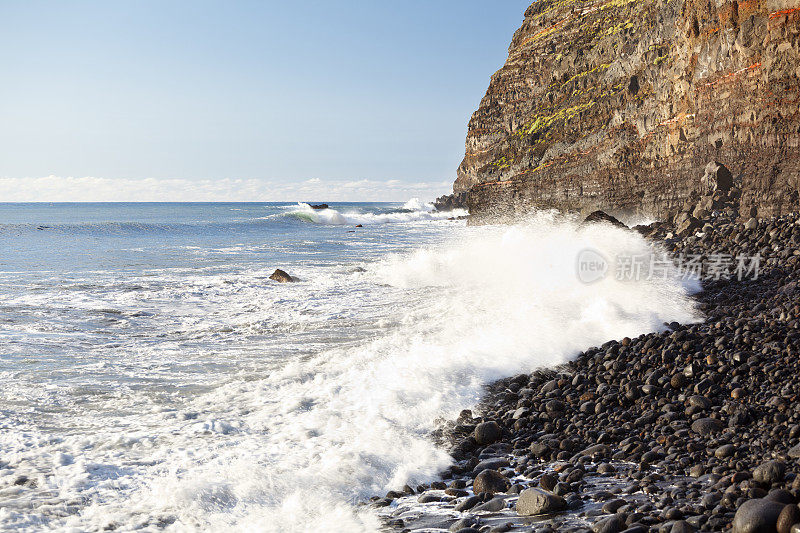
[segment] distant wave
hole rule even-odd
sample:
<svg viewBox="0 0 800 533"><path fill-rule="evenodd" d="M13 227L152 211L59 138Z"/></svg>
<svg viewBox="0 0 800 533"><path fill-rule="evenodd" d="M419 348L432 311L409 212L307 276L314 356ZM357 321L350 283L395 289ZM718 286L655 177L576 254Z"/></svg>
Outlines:
<svg viewBox="0 0 800 533"><path fill-rule="evenodd" d="M405 203L402 208L389 208L384 211L374 212L366 212L354 210L342 212L334 208L316 209L305 203L298 203L294 209L288 212L286 216L317 224L328 225L353 225L360 224L365 225L408 222L430 220L440 220L468 214L465 210L457 210L450 212L436 212L431 204L421 203L418 199L414 198Z"/></svg>
<svg viewBox="0 0 800 533"><path fill-rule="evenodd" d="M416 198L412 198L402 206L384 207L345 206L340 208L314 209L307 203L300 203L265 207L262 216L236 218L232 219L156 222L130 221L94 221L59 223L22 223L0 224L0 235L46 232L62 235L125 235L148 234L193 234L223 231L239 231L256 230L270 225L297 222L325 225L366 225L435 220L440 220L468 214L463 209L450 212L436 212L432 204L423 202Z"/></svg>

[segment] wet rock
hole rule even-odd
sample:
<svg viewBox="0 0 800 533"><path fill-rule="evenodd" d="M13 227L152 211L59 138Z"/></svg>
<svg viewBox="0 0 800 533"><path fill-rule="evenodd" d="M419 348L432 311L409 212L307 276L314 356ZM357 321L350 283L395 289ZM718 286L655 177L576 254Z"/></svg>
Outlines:
<svg viewBox="0 0 800 533"><path fill-rule="evenodd" d="M461 512L468 510L483 502L478 496L470 496L455 506L455 510Z"/></svg>
<svg viewBox="0 0 800 533"><path fill-rule="evenodd" d="M467 517L458 520L451 525L447 530L454 533L459 532L467 528L474 528L480 524L477 519L471 517Z"/></svg>
<svg viewBox="0 0 800 533"><path fill-rule="evenodd" d="M269 279L280 283L286 283L296 281L289 274L284 271L280 269L276 269L270 276Z"/></svg>
<svg viewBox="0 0 800 533"><path fill-rule="evenodd" d="M722 459L733 456L735 454L736 450L735 446L731 444L727 444L722 446L721 446L715 450L715 455L718 459Z"/></svg>
<svg viewBox="0 0 800 533"><path fill-rule="evenodd" d="M546 473L541 476L539 480L539 485L544 491L552 492L558 483L558 477L552 474Z"/></svg>
<svg viewBox="0 0 800 533"><path fill-rule="evenodd" d="M475 475L485 470L498 470L505 467L509 467L509 461L505 458L495 458L487 459L478 463L472 471Z"/></svg>
<svg viewBox="0 0 800 533"><path fill-rule="evenodd" d="M480 493L494 494L504 492L511 486L509 479L496 470L484 470L476 476L473 483L473 492L477 494Z"/></svg>
<svg viewBox="0 0 800 533"><path fill-rule="evenodd" d="M603 223L607 223L615 226L627 229L628 227L623 223L616 218L608 214L601 210L598 210L591 213L583 220L583 224Z"/></svg>
<svg viewBox="0 0 800 533"><path fill-rule="evenodd" d="M599 521L593 525L592 530L595 533L619 533L627 528L624 516L617 514Z"/></svg>
<svg viewBox="0 0 800 533"><path fill-rule="evenodd" d="M782 481L784 477L786 469L786 465L778 461L773 460L760 464L753 472L753 479L758 482L768 485Z"/></svg>
<svg viewBox="0 0 800 533"><path fill-rule="evenodd" d="M428 503L437 502L441 501L441 497L437 495L430 493L424 493L418 497L417 501L420 503Z"/></svg>
<svg viewBox="0 0 800 533"><path fill-rule="evenodd" d="M691 235L702 227L702 222L693 216L687 216L676 228L676 233L683 237Z"/></svg>
<svg viewBox="0 0 800 533"><path fill-rule="evenodd" d="M498 440L499 440L502 434L502 430L498 423L494 421L489 421L479 424L474 431L474 438L478 445L487 445L492 444Z"/></svg>
<svg viewBox="0 0 800 533"><path fill-rule="evenodd" d="M796 459L800 458L800 444L799 444L789 449L787 453L788 457Z"/></svg>
<svg viewBox="0 0 800 533"><path fill-rule="evenodd" d="M482 504L477 506L473 510L476 512L498 512L506 508L506 503L504 498L498 498L494 498L488 502Z"/></svg>
<svg viewBox="0 0 800 533"><path fill-rule="evenodd" d="M691 525L688 521L682 520L678 520L673 523L669 533L693 533L698 530L695 526Z"/></svg>
<svg viewBox="0 0 800 533"><path fill-rule="evenodd" d="M691 426L692 431L703 436L708 436L721 431L724 427L723 422L717 419L711 418L702 418L693 422Z"/></svg>
<svg viewBox="0 0 800 533"><path fill-rule="evenodd" d="M736 512L733 522L732 533L763 533L776 531L776 527L778 519L785 505L765 499L753 499L747 501L740 506Z"/></svg>
<svg viewBox="0 0 800 533"><path fill-rule="evenodd" d="M777 522L777 529L778 533L790 533L792 526L800 523L800 509L797 505L789 504L784 507L779 516Z"/></svg>
<svg viewBox="0 0 800 533"><path fill-rule="evenodd" d="M515 508L519 514L525 516L539 515L556 513L565 510L567 507L566 501L561 497L537 488L530 488L521 492Z"/></svg>

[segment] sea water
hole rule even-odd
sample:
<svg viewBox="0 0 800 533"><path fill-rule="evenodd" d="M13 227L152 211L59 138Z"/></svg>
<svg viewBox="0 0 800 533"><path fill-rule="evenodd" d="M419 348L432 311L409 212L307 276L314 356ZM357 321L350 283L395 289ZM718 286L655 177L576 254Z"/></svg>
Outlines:
<svg viewBox="0 0 800 533"><path fill-rule="evenodd" d="M564 362L583 349L612 339L658 330L667 322L698 319L684 284L674 277L621 281L609 276L588 285L576 277L575 260L587 248L604 255L650 253L650 246L635 233L604 225L585 227L551 213L536 213L518 226L469 226L454 213L438 213L419 201L404 204L336 204L318 211L305 204L0 204L0 529L24 531L374 531L381 526L376 514L361 502L404 485L432 481L451 461L428 437L438 422L478 403L485 385L498 378ZM285 285L268 279L277 267L298 279Z"/></svg>

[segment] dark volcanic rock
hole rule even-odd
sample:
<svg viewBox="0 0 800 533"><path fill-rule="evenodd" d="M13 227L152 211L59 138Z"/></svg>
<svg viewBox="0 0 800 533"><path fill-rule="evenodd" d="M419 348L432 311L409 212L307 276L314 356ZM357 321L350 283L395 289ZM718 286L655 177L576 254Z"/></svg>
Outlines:
<svg viewBox="0 0 800 533"><path fill-rule="evenodd" d="M600 210L596 210L588 215L584 220L582 224L587 224L603 222L611 224L618 227L627 228L627 226L621 222L616 218Z"/></svg>
<svg viewBox="0 0 800 533"><path fill-rule="evenodd" d="M729 169L717 161L713 161L708 164L705 169L705 173L702 179L702 183L707 192L713 193L718 190L725 192L729 191L733 186L733 177Z"/></svg>
<svg viewBox="0 0 800 533"><path fill-rule="evenodd" d="M704 289L694 297L706 320L699 324L665 324L665 329L588 348L563 365L503 379L489 385L476 417L464 410L457 421L445 425L439 437L450 441L456 462L446 474L454 502L437 504L461 512L484 507L496 509L520 493L518 508L526 513L564 509L564 514L537 517L536 531L581 531L624 528L642 532L698 531L723 532L735 525L735 531L777 531L780 515L780 529L800 531L797 503L800 493L800 302L800 213L756 221L752 230L739 220L739 191L712 185L714 192L687 202L673 221L652 224L642 233L676 257L699 257ZM736 258L761 256L758 276L706 277L713 253ZM514 480L504 496L493 500L476 477L486 467ZM675 237L675 225L700 207L708 212L698 235ZM463 489L471 484L479 494L468 498ZM624 517L624 525L609 517Z"/></svg>
<svg viewBox="0 0 800 533"><path fill-rule="evenodd" d="M703 179L708 163L723 162L730 172L716 171L706 174L718 191L728 190L731 175L741 180L743 207L757 206L760 216L782 215L798 208L800 166L800 124L796 96L800 80L799 32L800 8L795 1L733 2L603 0L598 3L552 0L537 0L527 9L522 25L513 36L505 64L492 76L489 88L469 122L464 158L458 169L453 191L467 193L471 214L527 213L534 206L574 209L638 210L661 219L678 209L693 192L705 193Z"/></svg>
<svg viewBox="0 0 800 533"><path fill-rule="evenodd" d="M495 470L484 470L476 476L473 483L473 490L475 494L482 493L493 494L507 491L511 484L509 480L499 472Z"/></svg>
<svg viewBox="0 0 800 533"><path fill-rule="evenodd" d="M487 445L495 442L502 436L502 428L494 421L490 421L479 424L474 431L474 437L476 442L480 445Z"/></svg>
<svg viewBox="0 0 800 533"><path fill-rule="evenodd" d="M735 515L733 523L733 533L771 533L776 531L776 525L779 517L785 505L764 499L752 499L740 506Z"/></svg>
<svg viewBox="0 0 800 533"><path fill-rule="evenodd" d="M725 427L721 420L710 418L703 418L692 423L691 428L693 431L701 435L706 436L719 432Z"/></svg>
<svg viewBox="0 0 800 533"><path fill-rule="evenodd" d="M800 458L800 444L798 444L791 448L787 453L787 455L791 458L796 459Z"/></svg>
<svg viewBox="0 0 800 533"><path fill-rule="evenodd" d="M778 533L790 533L792 527L796 524L800 523L800 508L796 505L790 504L785 506L778 518L777 525L777 529Z"/></svg>
<svg viewBox="0 0 800 533"><path fill-rule="evenodd" d="M781 462L772 460L759 465L753 472L753 479L758 482L770 485L777 482L782 481L786 470L785 464Z"/></svg>
<svg viewBox="0 0 800 533"><path fill-rule="evenodd" d="M625 517L621 515L614 515L598 522L593 526L592 531L595 533L618 533L626 529Z"/></svg>
<svg viewBox="0 0 800 533"><path fill-rule="evenodd" d="M284 271L280 269L276 269L273 273L269 278L270 279L282 283L292 282L295 281L289 274Z"/></svg>
<svg viewBox="0 0 800 533"><path fill-rule="evenodd" d="M467 202L466 204L467 195L466 191L460 193L456 193L449 195L445 195L438 198L434 201L434 208L438 211L452 211L456 209L467 209Z"/></svg>

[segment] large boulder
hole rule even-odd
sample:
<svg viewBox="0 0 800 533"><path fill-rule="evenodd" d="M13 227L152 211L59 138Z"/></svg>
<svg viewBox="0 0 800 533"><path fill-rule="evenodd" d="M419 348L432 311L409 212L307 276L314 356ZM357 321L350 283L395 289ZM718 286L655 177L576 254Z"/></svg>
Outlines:
<svg viewBox="0 0 800 533"><path fill-rule="evenodd" d="M753 472L753 479L757 482L769 485L782 481L786 471L786 465L780 461L770 460L758 466Z"/></svg>
<svg viewBox="0 0 800 533"><path fill-rule="evenodd" d="M615 226L627 229L628 227L623 223L613 216L608 214L601 210L596 210L588 215L584 220L582 224L604 223L608 223Z"/></svg>
<svg viewBox="0 0 800 533"><path fill-rule="evenodd" d="M508 478L507 478L498 471L488 469L490 470L484 470L476 476L473 482L473 490L474 494L485 493L492 494L506 492L509 488L511 484Z"/></svg>
<svg viewBox="0 0 800 533"><path fill-rule="evenodd" d="M791 504L787 504L784 508L778 518L777 524L776 526L778 533L791 533L791 530L794 525L800 523L800 509L797 505Z"/></svg>
<svg viewBox="0 0 800 533"><path fill-rule="evenodd" d="M702 222L693 216L690 215L684 218L683 218L680 224L676 225L676 234L682 237L685 237L693 233L702 228Z"/></svg>
<svg viewBox="0 0 800 533"><path fill-rule="evenodd" d="M733 186L733 177L729 169L720 163L715 161L713 161L708 163L705 169L705 173L702 179L702 183L706 190L711 192L719 190L725 192L729 191Z"/></svg>
<svg viewBox="0 0 800 533"><path fill-rule="evenodd" d="M694 432L704 436L708 436L721 431L724 427L723 422L717 419L711 418L703 418L697 420L692 423L691 428Z"/></svg>
<svg viewBox="0 0 800 533"><path fill-rule="evenodd" d="M601 520L595 523L592 528L593 533L618 533L626 529L625 517L619 514L615 514L607 518Z"/></svg>
<svg viewBox="0 0 800 533"><path fill-rule="evenodd" d="M800 458L800 444L799 444L788 450L788 456L795 459ZM786 286L784 288L783 292L787 293L792 292L796 289L797 285L796 284L789 289L791 290L785 290Z"/></svg>
<svg viewBox="0 0 800 533"><path fill-rule="evenodd" d="M487 421L477 425L474 431L474 438L478 445L487 445L492 444L500 439L502 435L502 430L498 423L494 421Z"/></svg>
<svg viewBox="0 0 800 533"><path fill-rule="evenodd" d="M561 497L537 488L530 488L522 491L516 505L517 513L524 516L530 516L556 513L565 510L567 506L566 501Z"/></svg>
<svg viewBox="0 0 800 533"><path fill-rule="evenodd" d="M784 504L765 499L751 499L740 506L734 517L732 531L734 533L773 533L776 531L778 519L785 506Z"/></svg>

